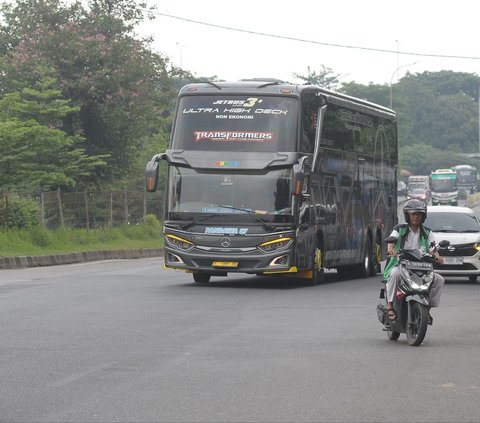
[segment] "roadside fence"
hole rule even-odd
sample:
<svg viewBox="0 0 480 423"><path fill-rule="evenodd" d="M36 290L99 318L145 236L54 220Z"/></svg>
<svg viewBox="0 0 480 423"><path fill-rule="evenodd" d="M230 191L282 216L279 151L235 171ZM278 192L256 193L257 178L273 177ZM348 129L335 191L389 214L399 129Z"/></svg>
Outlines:
<svg viewBox="0 0 480 423"><path fill-rule="evenodd" d="M10 216L9 210L16 200L31 200L38 204L39 220L44 228L50 229L65 228L83 228L88 229L110 227L122 225L133 225L145 222L147 214L154 214L160 221L163 208L163 192L148 193L143 190L94 191L66 192L59 190L46 192L40 191L35 193L23 191L16 191L4 190L0 189L0 210L4 210L3 216Z"/></svg>

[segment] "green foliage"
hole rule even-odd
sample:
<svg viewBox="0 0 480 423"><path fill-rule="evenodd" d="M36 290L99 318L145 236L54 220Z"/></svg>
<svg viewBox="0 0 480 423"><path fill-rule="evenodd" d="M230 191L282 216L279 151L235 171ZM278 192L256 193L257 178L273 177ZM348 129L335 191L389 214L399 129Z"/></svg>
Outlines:
<svg viewBox="0 0 480 423"><path fill-rule="evenodd" d="M162 226L152 215L145 224L92 230L78 229L73 230L63 229L52 231L38 227L31 229L20 229L0 230L0 256L34 256L52 254L88 251L119 250L150 248L163 248Z"/></svg>
<svg viewBox="0 0 480 423"><path fill-rule="evenodd" d="M398 117L398 131L400 168L405 168L416 174L426 174L438 168L450 167L461 163L470 164L480 169L478 160L467 157L464 153L479 153L478 136L478 89L480 81L476 75L446 71L433 73L409 74L391 87L375 85L363 86L355 83L343 84L342 91L350 95L366 99L372 102L388 106L391 88L394 109Z"/></svg>
<svg viewBox="0 0 480 423"><path fill-rule="evenodd" d="M45 248L54 245L54 238L51 232L43 228L38 227L33 229L29 233L32 245L32 246L37 247Z"/></svg>
<svg viewBox="0 0 480 423"><path fill-rule="evenodd" d="M147 226L157 230L161 230L161 223L156 216L157 215L151 214L147 214L146 217L146 222L145 222Z"/></svg>
<svg viewBox="0 0 480 423"><path fill-rule="evenodd" d="M69 106L69 101L60 98L61 92L56 86L56 79L51 76L51 70L39 65L37 70L40 77L33 87L25 87L19 92L6 93L0 100L0 146L2 153L0 157L0 186L18 187L40 186L48 189L63 188L72 188L78 183L88 179L92 173L105 166L105 156L87 156L82 146L83 139L78 136L69 136L59 128L63 118L77 110Z"/></svg>
<svg viewBox="0 0 480 423"><path fill-rule="evenodd" d="M72 105L78 108L78 112L62 118L63 128L70 137L82 135L85 139L85 152L88 156L101 157L109 166L95 168L95 178L87 179L83 183L106 184L131 174L138 152L159 134L168 131L176 93L171 78L178 70L169 73L167 59L151 51L148 40L139 40L133 37L132 30L143 18L146 5L132 0L95 0L65 5L56 0L47 0L40 2L33 0L19 0L11 5L1 5L4 20L0 32L7 42L2 63L5 85L0 87L0 92L16 92L19 84L9 81L15 78L30 87L35 79L34 71L36 63L46 63L55 70L64 98L71 99ZM66 181L67 186L72 186L73 181Z"/></svg>
<svg viewBox="0 0 480 423"><path fill-rule="evenodd" d="M388 107L389 105L389 94L390 90L388 86L370 83L369 85L364 85L353 82L345 83L342 86L341 91L351 96L363 99L367 99L368 101Z"/></svg>
<svg viewBox="0 0 480 423"><path fill-rule="evenodd" d="M338 87L339 83L338 79L338 75L333 73L332 69L328 68L323 65L322 64L318 72L312 71L310 67L307 67L307 75L301 75L297 73L294 73L293 76L302 80L307 84L317 85L325 88L334 90Z"/></svg>
<svg viewBox="0 0 480 423"><path fill-rule="evenodd" d="M35 228L40 226L41 218L41 211L38 202L32 199L20 198L14 195L10 195L6 192L2 192L0 200L0 229L19 228Z"/></svg>

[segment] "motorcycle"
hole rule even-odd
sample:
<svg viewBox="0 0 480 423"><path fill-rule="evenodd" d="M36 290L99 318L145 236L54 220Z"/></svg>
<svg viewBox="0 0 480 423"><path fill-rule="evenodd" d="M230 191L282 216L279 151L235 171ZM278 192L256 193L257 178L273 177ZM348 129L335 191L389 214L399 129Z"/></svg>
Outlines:
<svg viewBox="0 0 480 423"><path fill-rule="evenodd" d="M388 339L396 341L402 332L406 334L407 342L412 346L417 346L422 343L426 335L428 324L433 324L429 311L429 295L434 278L433 265L436 261L434 256L419 249L404 249L399 252L397 266L400 270L400 278L393 304L396 315L396 320L388 320L387 315L387 302L385 298L385 288L381 288L380 297L385 299L385 303L377 304L377 314L379 320L384 326ZM399 240L395 237L387 237L384 242L395 243ZM440 248L446 248L450 243L446 240L439 243Z"/></svg>

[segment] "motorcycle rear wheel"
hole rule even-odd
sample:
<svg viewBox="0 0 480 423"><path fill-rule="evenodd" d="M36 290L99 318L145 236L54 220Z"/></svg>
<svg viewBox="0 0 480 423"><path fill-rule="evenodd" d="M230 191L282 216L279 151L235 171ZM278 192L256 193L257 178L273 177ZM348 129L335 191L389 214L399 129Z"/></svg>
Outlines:
<svg viewBox="0 0 480 423"><path fill-rule="evenodd" d="M416 346L420 345L423 341L425 337L427 329L428 323L428 310L425 306L415 302L411 307L411 323L407 323L406 332L407 342L412 346Z"/></svg>

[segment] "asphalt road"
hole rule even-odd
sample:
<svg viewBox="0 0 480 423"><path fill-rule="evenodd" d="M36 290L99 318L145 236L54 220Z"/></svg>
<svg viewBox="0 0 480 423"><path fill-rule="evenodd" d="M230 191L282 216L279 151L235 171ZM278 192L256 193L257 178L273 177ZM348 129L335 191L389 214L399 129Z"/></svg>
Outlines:
<svg viewBox="0 0 480 423"><path fill-rule="evenodd" d="M480 419L480 319L479 284L460 279L448 280L443 292L441 308L431 311L435 321L421 347L409 347L403 334L397 342L388 341L376 316L380 278L338 280L335 271L328 273L326 283L313 287L303 286L291 280L244 276L213 279L210 285L194 285L190 274L162 269L162 259L137 259L0 271L0 421L71 422L153 421L166 422L388 422L472 422Z"/></svg>

